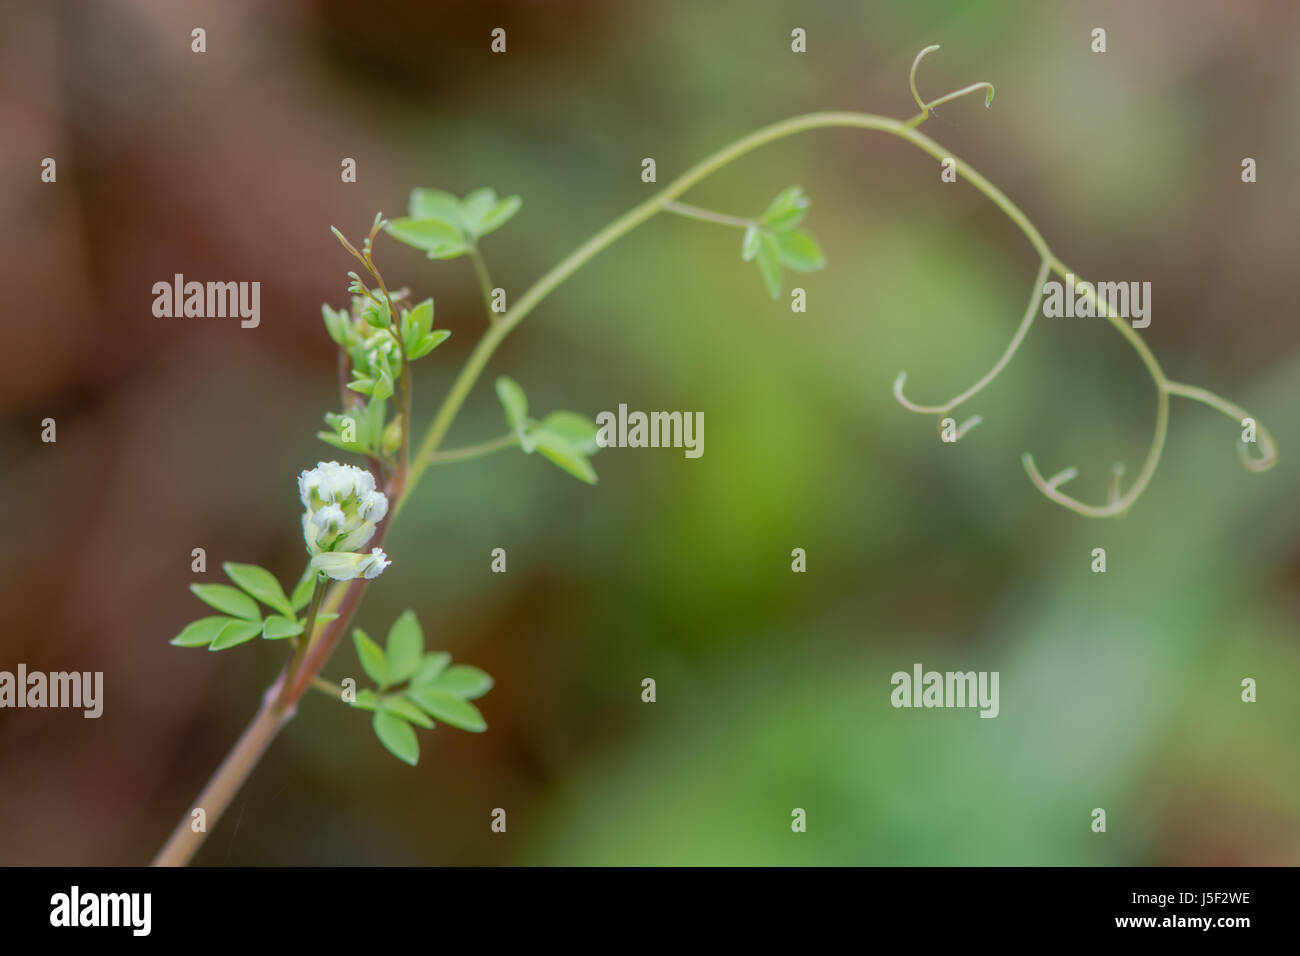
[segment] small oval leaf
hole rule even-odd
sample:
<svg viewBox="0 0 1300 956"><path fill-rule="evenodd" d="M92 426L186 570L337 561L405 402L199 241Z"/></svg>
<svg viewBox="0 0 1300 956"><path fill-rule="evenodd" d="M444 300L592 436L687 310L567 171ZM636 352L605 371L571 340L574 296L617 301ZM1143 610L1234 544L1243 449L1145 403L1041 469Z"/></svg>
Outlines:
<svg viewBox="0 0 1300 956"><path fill-rule="evenodd" d="M771 230L782 231L794 228L806 214L810 202L800 186L792 186L781 192L772 202L761 218L761 222Z"/></svg>
<svg viewBox="0 0 1300 956"><path fill-rule="evenodd" d="M201 600L216 609L232 616L253 621L261 621L261 615L255 601L243 592L229 585L195 583L190 586L191 591Z"/></svg>
<svg viewBox="0 0 1300 956"><path fill-rule="evenodd" d="M499 228L514 216L522 206L522 198L516 195L499 200L488 214L480 222L477 229L477 235L483 236Z"/></svg>
<svg viewBox="0 0 1300 956"><path fill-rule="evenodd" d="M564 438L544 428L539 428L530 435L537 450L554 463L578 479L590 484L597 483L597 475L587 458Z"/></svg>
<svg viewBox="0 0 1300 956"><path fill-rule="evenodd" d="M494 683L490 675L479 669L468 665L453 665L427 685L433 688L445 691L463 699L471 700L482 696L490 690Z"/></svg>
<svg viewBox="0 0 1300 956"><path fill-rule="evenodd" d="M209 646L209 651L219 651L247 642L262 633L262 625L260 621L232 620L225 625L214 640Z"/></svg>
<svg viewBox="0 0 1300 956"><path fill-rule="evenodd" d="M262 633L263 639L274 640L281 639L302 634L304 629L304 624L293 619L281 616L271 616L266 619Z"/></svg>
<svg viewBox="0 0 1300 956"><path fill-rule="evenodd" d="M505 376L499 376L496 381L495 386L497 394L505 412L507 424L513 429L520 429L525 423L527 418L528 404L526 396L521 387L513 380Z"/></svg>
<svg viewBox="0 0 1300 956"><path fill-rule="evenodd" d="M448 338L451 334L449 330L436 330L419 339L408 351L408 359L413 360L420 358L426 355Z"/></svg>
<svg viewBox="0 0 1300 956"><path fill-rule="evenodd" d="M408 609L399 616L390 629L386 643L386 672L387 682L395 685L406 681L420 664L423 653L424 637L414 611Z"/></svg>
<svg viewBox="0 0 1300 956"><path fill-rule="evenodd" d="M467 248L463 234L455 225L440 219L430 218L421 219L399 218L390 222L385 228L389 235L403 243L425 251L430 258L443 259L454 258L466 252Z"/></svg>
<svg viewBox="0 0 1300 956"><path fill-rule="evenodd" d="M299 611L305 608L310 601L317 575L308 567L290 596L290 603L293 611Z"/></svg>
<svg viewBox="0 0 1300 956"><path fill-rule="evenodd" d="M458 229L460 222L460 201L452 194L441 190L422 188L412 189L408 209L411 219L439 219Z"/></svg>
<svg viewBox="0 0 1300 956"><path fill-rule="evenodd" d="M756 257L758 268L772 299L778 298L781 291L780 249L774 236L768 232L760 235L760 245Z"/></svg>
<svg viewBox="0 0 1300 956"><path fill-rule="evenodd" d="M388 696L381 699L378 705L379 709L412 723L425 728L434 728L434 723L425 712L403 696Z"/></svg>
<svg viewBox="0 0 1300 956"><path fill-rule="evenodd" d="M419 745L414 731L408 723L391 713L381 709L375 711L372 721L373 731L386 749L405 763L413 766L417 764L419 755Z"/></svg>
<svg viewBox="0 0 1300 956"><path fill-rule="evenodd" d="M291 616L293 612L289 600L275 576L260 566L249 564L239 564L227 562L222 567L231 580L248 594L270 607L286 616Z"/></svg>
<svg viewBox="0 0 1300 956"><path fill-rule="evenodd" d="M778 234L776 238L779 248L780 262L789 268L802 272L810 272L823 268L826 264L818 243L806 232L797 230Z"/></svg>
<svg viewBox="0 0 1300 956"><path fill-rule="evenodd" d="M432 652L425 655L415 672L411 675L410 684L414 686L429 684L439 676L447 668L452 656L447 652Z"/></svg>
<svg viewBox="0 0 1300 956"><path fill-rule="evenodd" d="M378 710L380 699L376 693L369 689L363 689L357 692L354 700L349 705L355 708L370 711Z"/></svg>
<svg viewBox="0 0 1300 956"><path fill-rule="evenodd" d="M387 684L387 671L386 656L382 648L363 631L359 628L353 630L353 639L359 660L366 674L381 688Z"/></svg>
<svg viewBox="0 0 1300 956"><path fill-rule="evenodd" d="M601 448L596 440L599 430L594 422L582 415L571 411L555 411L546 416L540 425L543 429L564 439L584 456L594 454Z"/></svg>
<svg viewBox="0 0 1300 956"><path fill-rule="evenodd" d="M225 625L236 619L224 616L212 616L199 619L189 624L174 638L170 642L173 646L190 647L209 646L216 638Z"/></svg>
<svg viewBox="0 0 1300 956"><path fill-rule="evenodd" d="M463 699L446 691L428 687L410 689L408 695L418 706L433 717L447 724L472 732L482 732L486 730L487 725L477 708Z"/></svg>

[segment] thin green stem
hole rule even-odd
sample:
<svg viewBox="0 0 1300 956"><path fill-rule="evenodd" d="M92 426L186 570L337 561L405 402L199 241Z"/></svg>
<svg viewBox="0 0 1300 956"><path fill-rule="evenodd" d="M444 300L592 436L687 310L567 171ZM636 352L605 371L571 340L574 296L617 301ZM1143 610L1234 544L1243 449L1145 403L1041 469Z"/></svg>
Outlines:
<svg viewBox="0 0 1300 956"><path fill-rule="evenodd" d="M927 119L934 107L961 97L983 88L987 91L985 102L986 108L991 105L995 92L993 85L987 82L978 82L954 91L927 103L923 101L917 89L915 78L917 69L922 59L930 53L939 49L940 45L932 45L921 50L913 61L909 76L909 85L914 99L921 108L921 112L907 121L904 125L910 128L918 126Z"/></svg>
<svg viewBox="0 0 1300 956"><path fill-rule="evenodd" d="M1239 406L1205 389L1167 380L1165 387L1169 394L1200 402L1213 408L1245 427L1247 418L1255 422L1256 440L1259 451L1258 456L1249 455L1248 442L1241 442L1238 447L1239 455L1244 466L1251 471L1261 472L1272 468L1276 463L1278 455L1276 444L1270 431Z"/></svg>
<svg viewBox="0 0 1300 956"><path fill-rule="evenodd" d="M499 450L518 445L521 441L516 433L511 433L495 439L474 445L448 451L436 452L431 456L430 464L440 464L470 460L480 458Z"/></svg>
<svg viewBox="0 0 1300 956"><path fill-rule="evenodd" d="M1157 400L1155 429L1148 453L1134 483L1125 494L1116 496L1117 482L1112 482L1106 506L1089 505L1059 491L1059 487L1064 481L1051 482L1043 479L1030 453L1022 455L1022 462L1031 480L1047 498L1083 516L1099 518L1122 516L1142 494L1157 470L1167 437L1169 410L1168 380L1151 350L1126 320L1110 311L1104 302L1097 298L1094 284L1084 285L1082 291L1098 315L1104 316L1114 326L1136 351L1156 386ZM1053 256L1053 270L1064 280L1075 273ZM1072 294L1077 290L1068 290L1067 294ZM1076 275L1075 282L1081 282Z"/></svg>
<svg viewBox="0 0 1300 956"><path fill-rule="evenodd" d="M287 695L293 684L299 668L311 644L319 611L327 587L326 581L317 574L302 634L288 665L279 703L283 704L289 702Z"/></svg>
<svg viewBox="0 0 1300 956"><path fill-rule="evenodd" d="M1108 503L1112 505L1119 501L1121 494L1121 482L1125 470L1122 462L1116 462L1112 466L1109 478L1108 487Z"/></svg>
<svg viewBox="0 0 1300 956"><path fill-rule="evenodd" d="M412 414L413 374L402 337L397 335L401 362L400 389L401 421L400 443L398 463L398 481L403 480L409 466L411 418Z"/></svg>
<svg viewBox="0 0 1300 956"><path fill-rule="evenodd" d="M491 323L499 322L499 314L493 310L492 301L494 287L491 280L486 263L476 244L471 244L468 249L468 254L472 262L484 304L487 320Z"/></svg>
<svg viewBox="0 0 1300 956"><path fill-rule="evenodd" d="M901 371L894 384L894 393L897 400L909 410L917 413L943 415L970 399L993 381L1016 353L1036 318L1044 283L1049 271L1051 263L1046 257L1042 262L1033 287L1028 305L1019 327L1007 349L989 372L971 387L943 405L925 406L913 403L904 397L902 390L907 374Z"/></svg>
<svg viewBox="0 0 1300 956"><path fill-rule="evenodd" d="M922 112L908 120L905 125L912 129L918 126L928 118L933 108L981 89L987 90L986 97L986 107L992 103L994 89L992 84L982 82L973 84L922 105Z"/></svg>
<svg viewBox="0 0 1300 956"><path fill-rule="evenodd" d="M683 203L675 202L668 202L663 205L663 210L696 220L740 228L755 228L759 225L755 220L731 216Z"/></svg>
<svg viewBox="0 0 1300 956"><path fill-rule="evenodd" d="M1239 406L1209 391L1199 387L1188 385L1167 380L1165 384L1166 389L1170 394L1200 402L1214 408L1229 417L1238 420L1249 417L1248 413Z"/></svg>
<svg viewBox="0 0 1300 956"><path fill-rule="evenodd" d="M318 676L312 676L310 687L338 701L342 701L343 690L341 686L333 682Z"/></svg>

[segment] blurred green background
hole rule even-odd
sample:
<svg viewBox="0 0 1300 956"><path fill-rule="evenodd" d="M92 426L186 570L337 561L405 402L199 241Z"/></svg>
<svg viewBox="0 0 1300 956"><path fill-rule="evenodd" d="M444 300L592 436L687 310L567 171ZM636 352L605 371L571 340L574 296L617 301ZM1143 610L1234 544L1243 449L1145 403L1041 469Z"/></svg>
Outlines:
<svg viewBox="0 0 1300 956"><path fill-rule="evenodd" d="M369 591L356 623L380 634L404 607L417 610L431 644L495 674L484 735L421 731L421 766L402 766L374 741L367 717L312 694L196 857L201 864L1294 864L1300 861L1300 547L1297 543L1300 347L1295 305L1300 19L1293 5L1251 3L641 3L153 2L11 3L0 39L4 334L0 668L104 670L105 714L0 710L0 863L145 863L255 710L284 650L260 641L218 656L166 644L201 608L189 593L191 548L206 548L213 581L223 560L261 563L291 581L302 567L296 473L336 453L312 437L337 400L333 349L320 324L319 303L344 304L348 263L327 228L361 234L376 210L399 215L412 186L522 194L523 211L483 247L511 299L602 225L649 194L639 163L655 156L661 183L752 128L804 111L842 108L910 117L907 68L922 45L942 43L917 78L929 98L981 79L998 87L989 111L974 96L939 109L924 130L1003 188L1082 277L1153 283L1151 345L1170 377L1220 391L1267 422L1282 448L1277 469L1252 476L1236 462L1236 425L1205 407L1174 399L1167 453L1151 487L1123 521L1088 521L1043 500L1024 476L1019 455L1030 449L1046 474L1077 464L1073 494L1098 502L1114 459L1136 472L1152 431L1156 396L1139 360L1104 321L1041 319L1010 368L966 409L986 422L955 446L889 395L901 368L914 401L946 401L992 366L1016 328L1038 261L1016 228L970 186L940 183L938 164L901 141L862 131L815 132L753 153L684 197L731 214L756 216L782 187L802 184L829 268L803 277L808 313L769 300L736 231L661 215L613 247L547 299L499 352L446 442L455 448L503 431L491 377L514 376L538 408L704 411L705 454L612 448L597 455L595 488L518 452L433 469L386 544L395 564ZM381 238L385 274L435 302L451 340L417 368L419 421L427 421L484 324L468 261L437 263ZM262 326L153 317L151 286L178 271L193 279L262 282ZM891 708L889 676L919 661L929 670L999 670L1002 714ZM346 645L324 671L337 679L359 671ZM508 29L507 55L489 53L489 30ZM58 184L38 181L44 156L58 157ZM359 182L340 183L340 159L357 158ZM508 549L508 574L488 572L494 547ZM1239 701L1242 677L1259 681L1258 703ZM44 417L57 418L58 444L39 442ZM1108 573L1090 573L1092 548L1108 550ZM207 54L189 52L193 27L207 29ZM1258 160L1258 183L1239 181L1244 156ZM808 53L790 53L792 28L808 31ZM807 549L808 573L790 573L793 547ZM1107 809L1108 833L1089 831L1092 808ZM1108 53L1089 52L1095 26L1108 30ZM508 833L488 829L494 807L508 810ZM657 680L658 702L641 703L642 678ZM807 833L791 833L792 808L807 810Z"/></svg>

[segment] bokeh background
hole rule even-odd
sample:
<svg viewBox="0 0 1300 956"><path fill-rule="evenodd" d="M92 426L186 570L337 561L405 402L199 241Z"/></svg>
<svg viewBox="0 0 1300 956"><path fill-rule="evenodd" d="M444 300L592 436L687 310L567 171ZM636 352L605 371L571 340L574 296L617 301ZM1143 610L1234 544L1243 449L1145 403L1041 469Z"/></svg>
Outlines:
<svg viewBox="0 0 1300 956"><path fill-rule="evenodd" d="M311 694L196 857L201 864L823 863L844 864L1293 864L1300 861L1300 507L1300 329L1295 322L1300 13L1275 3L661 2L402 3L101 1L8 3L0 36L0 280L5 290L0 444L0 669L105 671L105 713L0 710L0 863L146 863L251 716L285 649L258 641L219 655L167 645L203 608L189 593L191 548L205 547L213 581L223 560L261 563L291 581L302 567L295 475L333 452L312 436L337 399L334 360L318 307L344 304L348 262L327 226L361 234L377 210L399 215L412 186L522 194L523 211L483 247L511 297L648 190L639 161L655 156L661 182L754 127L801 112L839 107L909 117L908 64L924 44L943 44L918 77L928 97L980 79L998 86L991 110L974 97L941 108L925 129L1006 191L1081 276L1154 283L1149 342L1171 377L1221 391L1270 425L1283 451L1276 470L1253 476L1238 465L1232 421L1175 398L1167 452L1151 488L1123 521L1092 522L1047 503L1025 479L1019 455L1031 449L1046 474L1077 464L1076 494L1099 501L1113 459L1138 466L1153 428L1154 391L1135 354L1101 320L1040 320L1012 366L968 408L986 422L955 447L889 395L900 368L916 401L945 401L992 366L1018 323L1037 261L1016 229L970 186L941 184L935 162L890 136L822 131L764 148L699 186L687 201L753 216L784 186L803 184L830 267L807 277L808 313L769 300L734 231L662 215L614 246L550 297L502 348L447 440L452 448L502 432L492 375L521 381L537 408L703 410L706 454L612 449L597 455L595 488L518 452L434 469L387 542L394 565L369 591L356 623L381 634L404 607L417 610L431 644L495 674L484 735L422 730L420 767L408 769L379 748L366 716ZM427 421L483 325L472 270L380 239L386 274L435 302L451 340L417 368L420 421ZM889 676L913 665L1001 672L1001 715L892 709ZM262 326L153 317L151 285L179 271L194 279L262 282ZM324 672L337 679L359 670L346 644ZM508 549L508 574L488 573L492 548ZM488 52L495 26L508 29L508 54ZM341 158L357 158L359 182L340 183ZM1090 573L1092 548L1107 548L1109 573ZM790 53L791 28L808 30L808 53ZM39 182L43 157L58 159L57 184ZM1259 680L1258 704L1238 699L1245 676ZM492 808L508 810L508 833L489 832ZM1108 810L1108 833L1090 832L1091 808ZM1089 52L1094 26L1108 30L1108 53ZM40 443L42 418L57 419L58 443ZM790 573L793 547L807 549L808 573ZM1258 160L1258 183L1240 182L1244 156ZM808 833L791 833L792 808L808 811ZM189 51L193 27L207 29L207 53ZM658 702L641 703L642 678L657 679Z"/></svg>

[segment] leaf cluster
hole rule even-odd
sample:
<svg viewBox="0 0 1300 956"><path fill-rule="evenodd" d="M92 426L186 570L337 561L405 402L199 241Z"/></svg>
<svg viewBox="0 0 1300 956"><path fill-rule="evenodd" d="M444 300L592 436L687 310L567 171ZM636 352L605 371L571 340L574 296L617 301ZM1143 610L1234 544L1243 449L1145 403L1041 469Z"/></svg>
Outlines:
<svg viewBox="0 0 1300 956"><path fill-rule="evenodd" d="M462 199L442 190L419 188L412 191L409 203L409 216L390 221L385 228L389 235L405 244L423 250L430 259L452 259L475 250L479 239L499 228L517 213L522 204L520 196L499 197L493 188L484 187L474 190Z"/></svg>
<svg viewBox="0 0 1300 956"><path fill-rule="evenodd" d="M523 390L513 379L501 375L495 382L496 392L504 410L506 421L525 453L538 452L568 473L589 484L597 483L597 476L589 460L599 449L597 426L588 418L572 411L554 411L539 420L528 417L528 400Z"/></svg>
<svg viewBox="0 0 1300 956"><path fill-rule="evenodd" d="M782 290L782 266L800 272L811 272L825 267L825 260L818 244L808 232L797 228L807 213L810 202L800 186L792 186L778 194L757 222L746 229L742 241L742 260L756 262L763 281L773 299L778 298Z"/></svg>
<svg viewBox="0 0 1300 956"><path fill-rule="evenodd" d="M485 695L493 685L493 679L481 669L461 664L451 665L451 654L444 651L425 652L423 632L414 611L406 610L393 622L383 648L359 628L353 630L353 641L362 669L375 685L374 689L361 689L350 703L354 708L373 712L372 728L379 741L395 756L413 766L419 761L419 744L413 727L434 728L435 720L470 732L483 732L487 725L481 713L471 701Z"/></svg>
<svg viewBox="0 0 1300 956"><path fill-rule="evenodd" d="M235 586L218 583L194 583L190 590L202 601L223 614L197 619L185 627L170 643L182 647L207 647L212 651L224 650L246 642L260 635L269 641L300 636L306 627L306 619L300 615L310 601L316 577L308 571L288 596L272 573L256 565L224 563L222 568ZM323 623L336 618L337 614L318 614L317 623ZM276 613L263 616L259 602Z"/></svg>

